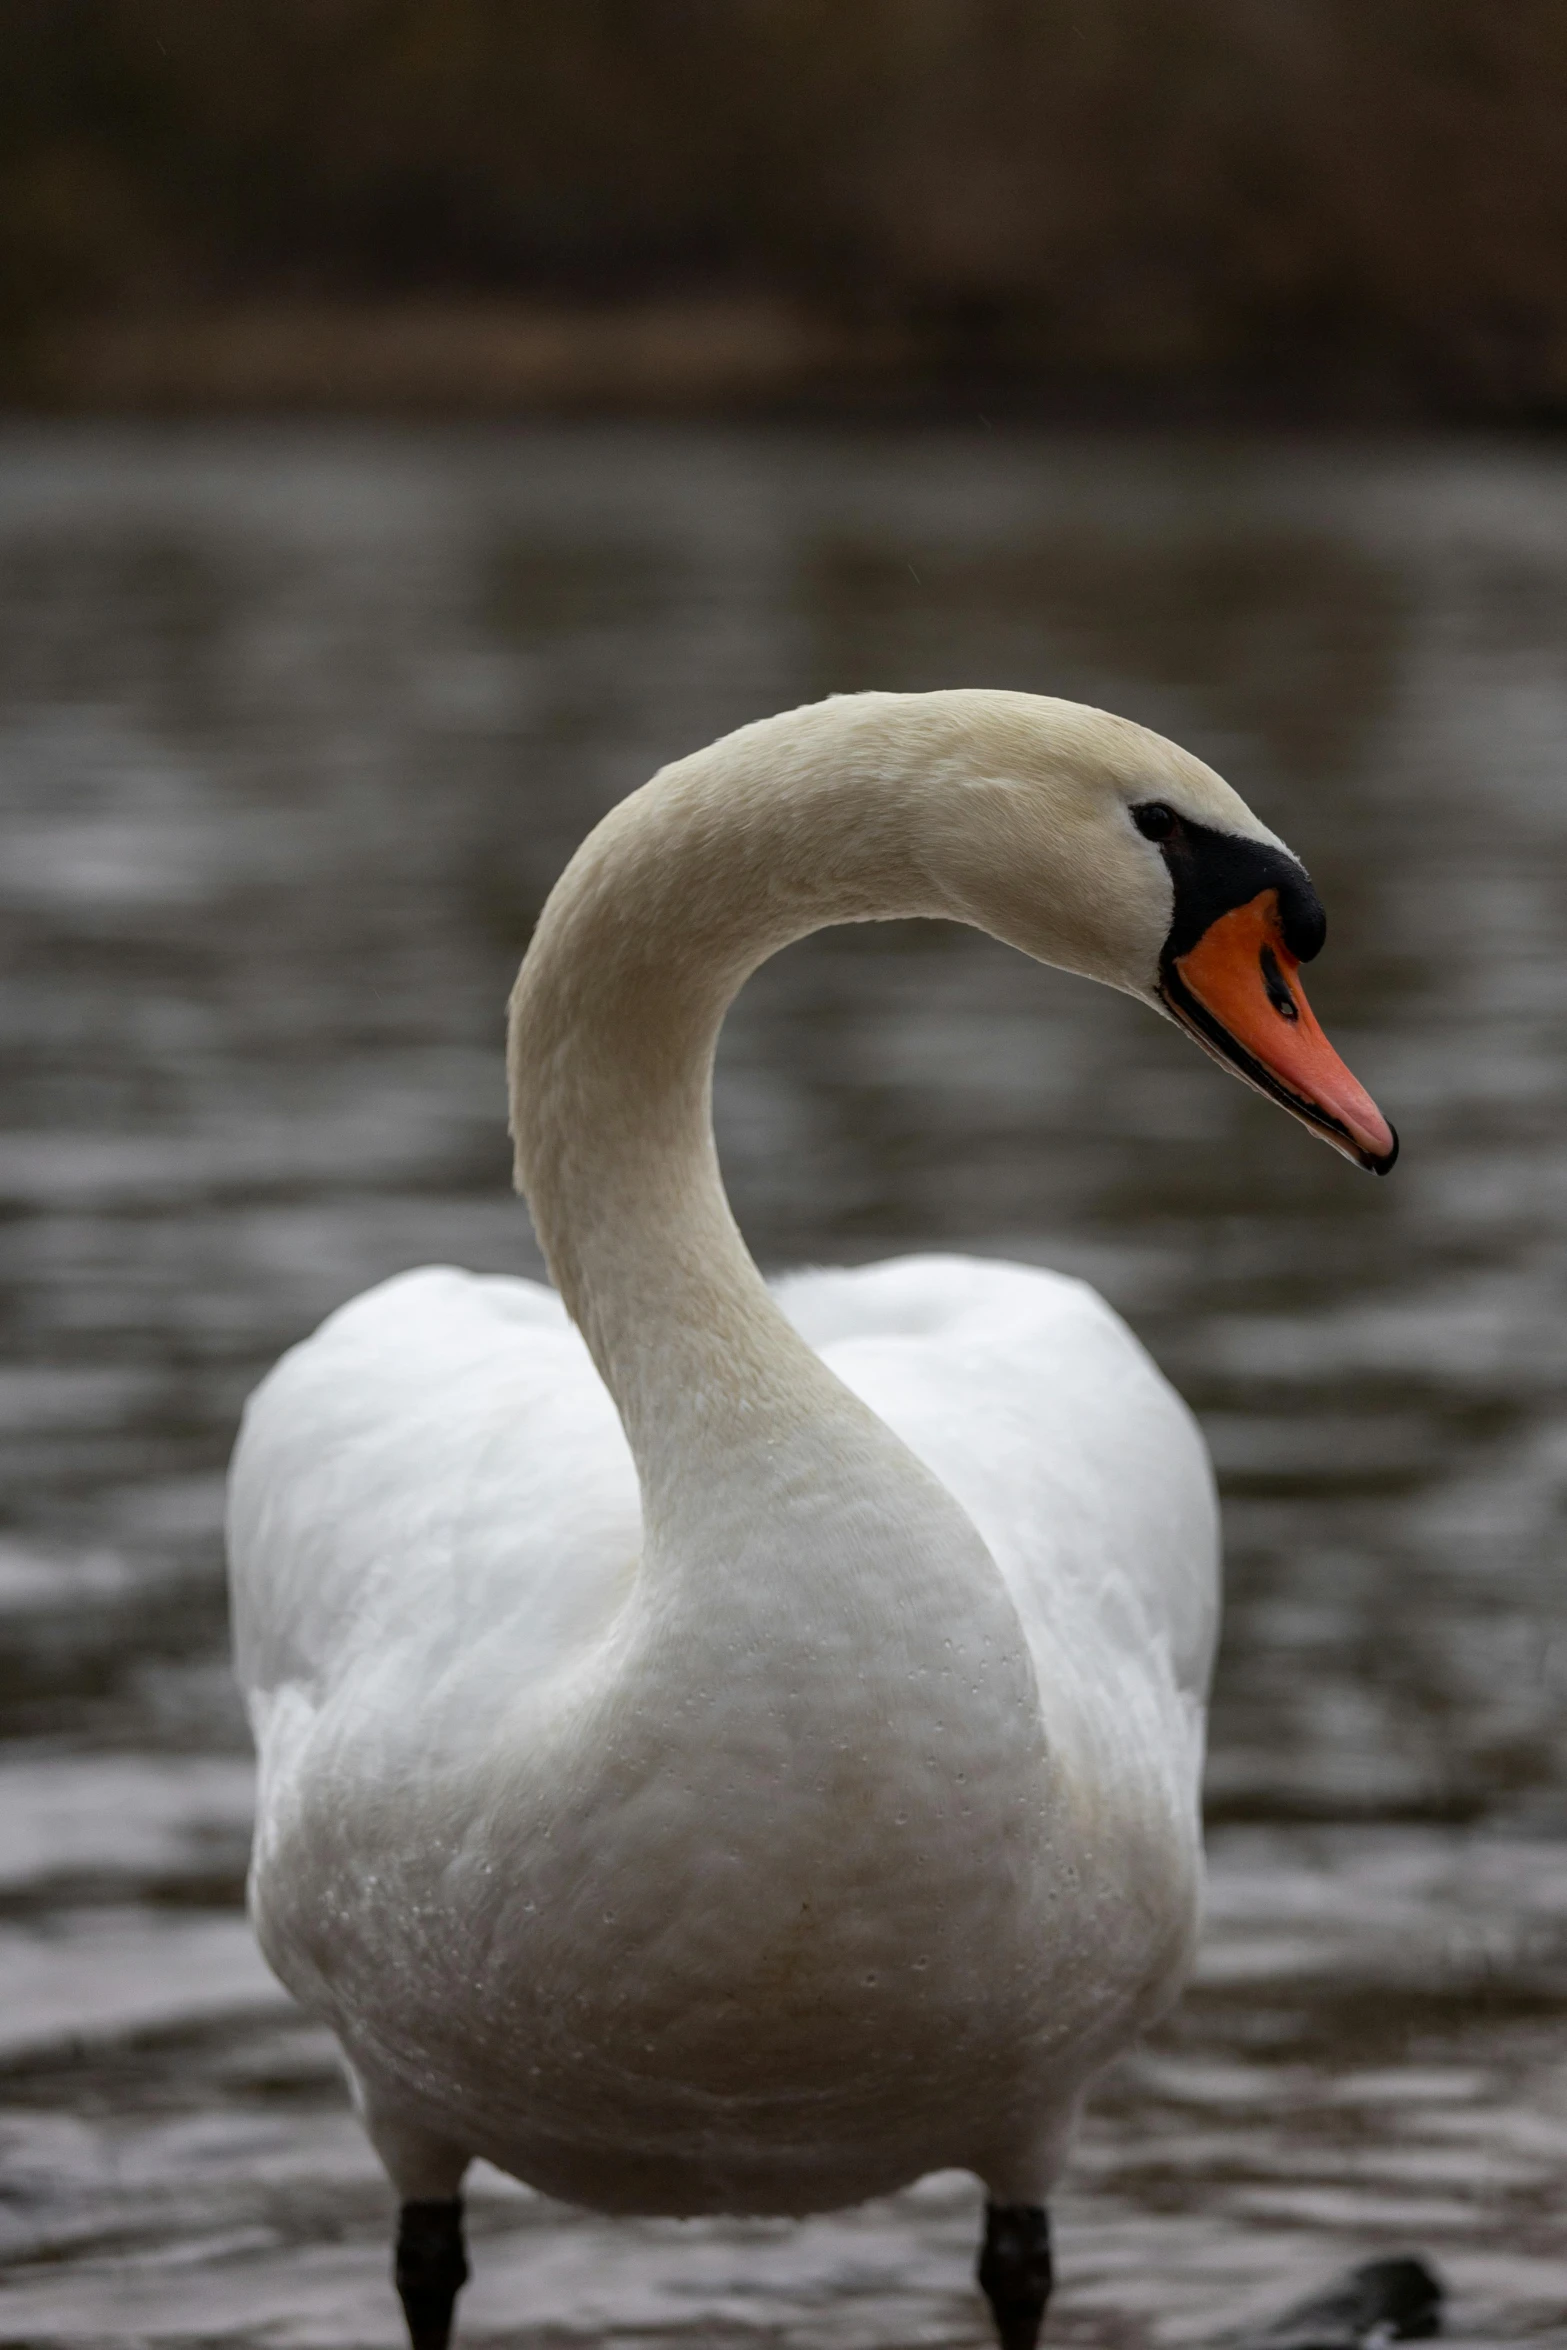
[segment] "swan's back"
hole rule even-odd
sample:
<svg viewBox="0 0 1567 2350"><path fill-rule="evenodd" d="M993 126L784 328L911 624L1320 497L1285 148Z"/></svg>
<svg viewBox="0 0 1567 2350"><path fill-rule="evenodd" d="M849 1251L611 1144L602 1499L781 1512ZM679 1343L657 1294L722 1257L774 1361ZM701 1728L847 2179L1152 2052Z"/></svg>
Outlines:
<svg viewBox="0 0 1567 2350"><path fill-rule="evenodd" d="M230 1512L238 1665L264 1745L273 1700L285 1690L309 1711L353 1680L390 1707L419 1703L480 1652L495 1659L510 1700L571 1662L607 1629L634 1576L642 1536L636 1474L613 1403L554 1293L528 1281L435 1268L405 1274L352 1301L285 1357L251 1400L236 1458ZM775 1287L782 1310L843 1381L888 1423L968 1511L1005 1579L1045 1686L1075 1672L1106 1691L1124 1675L1200 1715L1218 1614L1215 1513L1205 1453L1189 1414L1119 1319L1086 1284L1032 1268L956 1257L913 1257L860 1269L797 1273Z"/></svg>

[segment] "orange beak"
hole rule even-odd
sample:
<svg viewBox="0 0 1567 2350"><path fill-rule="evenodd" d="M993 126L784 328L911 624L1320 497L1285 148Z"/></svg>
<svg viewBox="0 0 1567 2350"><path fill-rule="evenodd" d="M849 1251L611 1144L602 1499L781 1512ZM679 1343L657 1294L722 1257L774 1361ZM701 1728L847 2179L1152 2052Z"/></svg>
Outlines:
<svg viewBox="0 0 1567 2350"><path fill-rule="evenodd" d="M1386 1174L1398 1154L1397 1135L1329 1043L1311 1011L1299 982L1299 961L1284 944L1277 890L1270 888L1215 920L1187 953L1166 963L1162 993L1166 1005L1207 1051L1286 1108L1348 1158L1378 1174Z"/></svg>

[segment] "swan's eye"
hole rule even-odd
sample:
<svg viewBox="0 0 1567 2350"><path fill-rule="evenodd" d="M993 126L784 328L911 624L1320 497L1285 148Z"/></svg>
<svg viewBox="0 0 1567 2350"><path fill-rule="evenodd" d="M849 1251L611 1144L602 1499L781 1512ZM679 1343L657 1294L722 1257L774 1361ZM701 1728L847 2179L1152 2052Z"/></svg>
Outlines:
<svg viewBox="0 0 1567 2350"><path fill-rule="evenodd" d="M1169 839L1176 829L1177 819L1173 811L1164 803L1154 802L1134 807L1131 812L1135 824L1142 835L1151 841L1160 842Z"/></svg>

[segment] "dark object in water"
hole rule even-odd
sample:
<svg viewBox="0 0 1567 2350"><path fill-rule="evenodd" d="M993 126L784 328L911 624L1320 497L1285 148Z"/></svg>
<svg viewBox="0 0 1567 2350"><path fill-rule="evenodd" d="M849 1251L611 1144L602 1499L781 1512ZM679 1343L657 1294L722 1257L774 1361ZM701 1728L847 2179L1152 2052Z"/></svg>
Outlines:
<svg viewBox="0 0 1567 2350"><path fill-rule="evenodd" d="M1369 2261L1350 2270L1324 2291L1295 2304L1264 2328L1233 2339L1226 2350L1363 2350L1370 2344L1434 2337L1441 2329L1444 2289L1432 2269L1420 2258L1410 2256Z"/></svg>

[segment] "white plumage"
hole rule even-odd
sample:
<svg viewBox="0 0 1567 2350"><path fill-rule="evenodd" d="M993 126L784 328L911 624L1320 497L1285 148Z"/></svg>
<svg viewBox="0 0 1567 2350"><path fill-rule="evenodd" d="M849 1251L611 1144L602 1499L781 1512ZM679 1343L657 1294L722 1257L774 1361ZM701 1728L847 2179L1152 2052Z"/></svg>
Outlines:
<svg viewBox="0 0 1567 2350"><path fill-rule="evenodd" d="M1085 1285L1028 1268L946 1256L793 1277L777 1292L792 1323L966 1509L994 1560L1048 1710L1055 1765L1080 1775L1068 1915L1051 1881L1011 1920L961 1899L962 1881L995 1865L996 1791L963 1770L975 1654L953 1623L887 1651L870 1592L847 1625L823 1621L811 1574L760 1628L749 1605L726 1639L722 1594L706 1602L700 1661L624 1692L639 1712L695 1718L680 1808L612 1858L609 1806L548 1885L582 1923L585 1951L542 1926L519 1819L537 1712L580 1706L585 1664L611 1674L641 1541L636 1471L608 1394L555 1295L533 1284L433 1268L396 1278L343 1309L279 1365L250 1407L232 1495L238 1651L264 1767L253 1889L263 1945L284 1981L337 2028L394 2145L405 2083L420 2127L553 2191L613 2208L809 2210L882 2190L933 2167L987 2158L994 2193L1012 2187L988 2141L1024 2091L1028 2164L1049 2171L1084 2072L1174 1993L1194 1934L1202 1712L1215 1620L1215 1519L1204 1450L1187 1412L1123 1325ZM703 2052L727 2006L748 2045L717 2103L659 2075L678 2042ZM584 2153L533 2138L528 2114L547 2089L581 2124ZM885 2112L890 2043L952 2032L962 2048L933 2046ZM903 1764L909 1732L948 1746L932 1812L925 1755ZM403 2190L452 2191L442 2162L416 2150ZM777 1665L822 1676L765 1719ZM849 2134L841 2114L854 2073L867 2118ZM540 2072L542 2043L564 2068L564 2088ZM783 1946L785 1906L813 1922ZM785 2145L770 2144L780 2103L792 2113ZM616 2052L625 2015L642 2044ZM572 2007L594 2017L573 2045Z"/></svg>
<svg viewBox="0 0 1567 2350"><path fill-rule="evenodd" d="M518 1164L560 1291L438 1268L405 1274L347 1305L277 1367L250 1404L232 1476L231 1540L238 1654L262 1761L252 1907L271 1964L341 2039L371 2133L404 2199L449 2199L476 2154L549 2191L609 2209L808 2211L892 2188L938 2166L969 2166L1005 2206L1043 2200L1090 2075L1175 1996L1198 1930L1203 1707L1217 1620L1216 1516L1205 1451L1189 1415L1118 1318L1083 1284L1026 1267L944 1255L761 1283L728 1214L712 1152L707 1085L724 1004L762 956L825 921L914 913L952 915L1155 1002L1173 885L1128 813L1150 796L1229 839L1283 854L1218 777L1162 740L1104 715L1014 695L843 699L751 728L670 769L611 815L576 858L544 914L513 1004L511 1077Z"/></svg>

